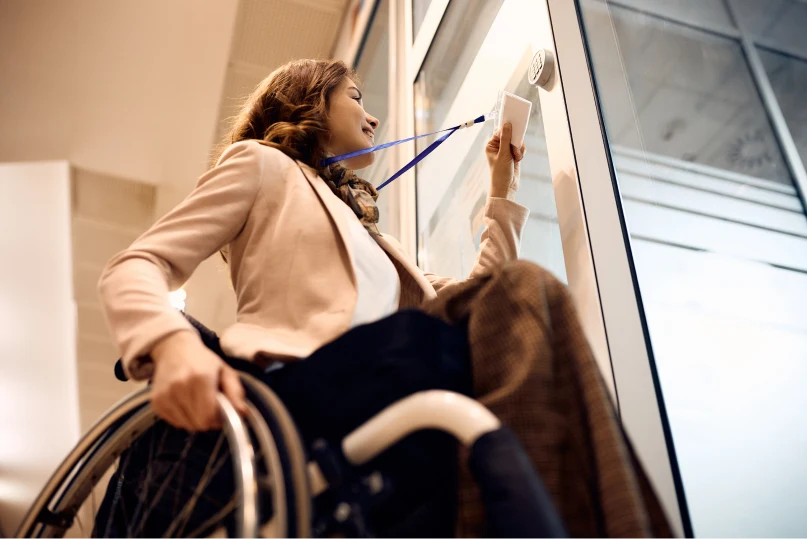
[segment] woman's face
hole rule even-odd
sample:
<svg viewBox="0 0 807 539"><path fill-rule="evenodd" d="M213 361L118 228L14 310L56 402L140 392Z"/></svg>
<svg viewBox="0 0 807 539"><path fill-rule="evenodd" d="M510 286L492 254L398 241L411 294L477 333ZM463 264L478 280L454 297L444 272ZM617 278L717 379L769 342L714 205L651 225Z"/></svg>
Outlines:
<svg viewBox="0 0 807 539"><path fill-rule="evenodd" d="M328 151L333 155L339 155L374 146L374 133L380 122L376 118L365 112L362 102L362 95L357 86L351 79L346 78L334 91L331 97L327 125L330 135L327 145ZM369 153L341 162L347 168L354 170L362 169L372 164L374 160L374 153Z"/></svg>

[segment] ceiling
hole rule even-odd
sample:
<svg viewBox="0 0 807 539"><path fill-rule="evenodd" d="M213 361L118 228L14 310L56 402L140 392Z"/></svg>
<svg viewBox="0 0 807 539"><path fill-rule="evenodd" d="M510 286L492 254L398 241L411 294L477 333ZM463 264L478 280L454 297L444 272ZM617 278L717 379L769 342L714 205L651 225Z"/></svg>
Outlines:
<svg viewBox="0 0 807 539"><path fill-rule="evenodd" d="M0 11L0 162L66 159L76 166L107 174L170 187L186 193L206 167L220 118L232 114L238 97L247 93L259 80L285 61L302 57L329 57L342 22L346 0L109 0L1 0Z"/></svg>
<svg viewBox="0 0 807 539"><path fill-rule="evenodd" d="M243 100L262 79L278 66L295 59L304 58L326 58L330 56L342 23L347 0L241 0L221 98L215 140L219 139L226 129L228 118L237 113Z"/></svg>

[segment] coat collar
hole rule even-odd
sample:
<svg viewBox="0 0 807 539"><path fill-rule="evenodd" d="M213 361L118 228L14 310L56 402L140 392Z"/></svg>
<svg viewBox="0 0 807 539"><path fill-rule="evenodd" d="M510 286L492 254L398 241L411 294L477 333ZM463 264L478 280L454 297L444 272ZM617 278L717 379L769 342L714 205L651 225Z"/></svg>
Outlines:
<svg viewBox="0 0 807 539"><path fill-rule="evenodd" d="M353 248L353 242L349 241L350 235L349 228L344 212L344 202L337 198L322 178L320 178L316 171L307 165L297 162L303 171L306 179L312 187L332 220L338 232L348 256L350 263L349 271L351 276L352 283L357 287L357 280L355 272L355 264Z"/></svg>

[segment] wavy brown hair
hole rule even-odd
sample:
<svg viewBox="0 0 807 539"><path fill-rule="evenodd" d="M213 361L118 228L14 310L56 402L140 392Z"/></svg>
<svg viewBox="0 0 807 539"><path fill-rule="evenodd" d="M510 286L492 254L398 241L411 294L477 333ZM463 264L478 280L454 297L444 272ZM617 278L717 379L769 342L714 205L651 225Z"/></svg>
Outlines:
<svg viewBox="0 0 807 539"><path fill-rule="evenodd" d="M333 170L341 168L337 166L323 167L320 162L327 156L323 141L328 137L327 120L331 95L345 78L357 81L356 73L343 62L305 59L290 62L275 70L261 82L246 100L240 112L232 120L231 127L217 151L216 160L229 145L244 140L255 139L266 145L277 148L293 159L303 162L314 169L325 179L329 179Z"/></svg>

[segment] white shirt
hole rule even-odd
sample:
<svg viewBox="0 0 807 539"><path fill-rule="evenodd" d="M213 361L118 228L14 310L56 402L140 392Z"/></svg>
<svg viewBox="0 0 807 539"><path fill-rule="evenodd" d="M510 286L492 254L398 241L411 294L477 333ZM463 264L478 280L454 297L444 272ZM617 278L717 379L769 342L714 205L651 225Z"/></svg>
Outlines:
<svg viewBox="0 0 807 539"><path fill-rule="evenodd" d="M349 225L350 238L353 248L353 261L358 290L356 307L351 322L350 328L373 322L392 314L398 310L400 294L400 281L396 269L385 252L368 233L355 214L348 206L344 205Z"/></svg>

